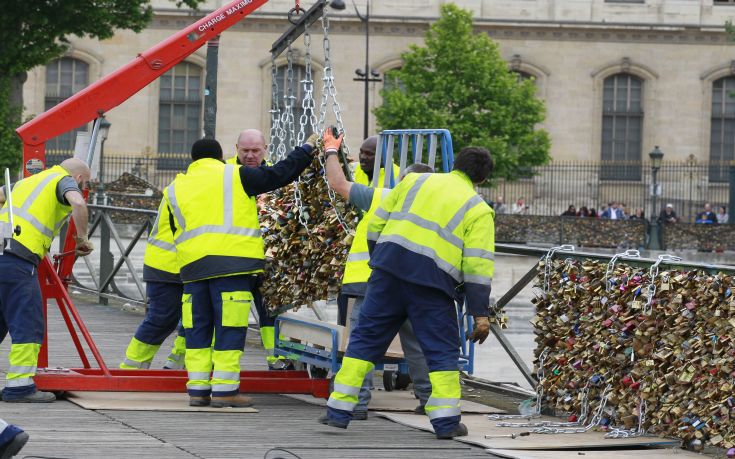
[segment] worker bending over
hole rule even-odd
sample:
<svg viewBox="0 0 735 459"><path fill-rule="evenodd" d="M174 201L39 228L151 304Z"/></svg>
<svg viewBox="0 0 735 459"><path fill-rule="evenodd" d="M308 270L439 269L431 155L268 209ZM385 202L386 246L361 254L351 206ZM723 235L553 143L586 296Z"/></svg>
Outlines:
<svg viewBox="0 0 735 459"><path fill-rule="evenodd" d="M359 324L359 316L364 300L367 283L371 272L367 242L367 226L374 212L391 189L375 188L348 181L345 176L338 157L338 152L341 142L341 137L336 140L328 130L325 134L326 166L326 174L329 184L337 193L364 212L355 232L355 236L348 255L342 282L341 294L356 299L349 319L352 330ZM401 344L413 383L415 393L421 404L414 410L418 414L424 414L424 407L431 393L431 385L426 361L409 321L405 321L399 332ZM353 420L367 420L367 411L371 396L370 389L373 383L373 373L369 372L364 380L358 396L358 403L353 413ZM428 165L417 163L406 168L399 178L401 180L410 173L430 173L434 170Z"/></svg>
<svg viewBox="0 0 735 459"><path fill-rule="evenodd" d="M119 367L123 369L149 369L153 359L164 341L178 326L179 332L174 341L174 346L164 365L165 369L183 369L186 349L184 328L180 325L182 306L183 286L179 273L179 268L170 221L170 213L163 199L150 232L145 251L144 260L143 279L146 283L147 308L145 318L139 326L126 351L125 359ZM162 193L167 193L168 186Z"/></svg>
<svg viewBox="0 0 735 459"><path fill-rule="evenodd" d="M87 239L88 221L88 210L79 186L90 179L90 171L85 163L77 159L66 159L61 164L21 180L13 185L12 196L14 222L21 230L19 235L13 234L0 258L0 343L9 331L12 340L5 386L1 395L5 402L47 403L55 400L54 393L37 391L33 378L37 369L38 356L45 334L44 310L38 276L38 264L46 255L55 237L71 212L76 226L76 255L85 256L92 252L94 245ZM4 204L0 213L0 222L9 222L8 206L6 200L7 192L4 188L0 193L0 201Z"/></svg>
<svg viewBox="0 0 735 459"><path fill-rule="evenodd" d="M295 180L312 161L312 152L318 137L314 134L303 147L297 148L273 167L263 166L255 168L240 167L223 163L221 146L216 140L204 139L196 141L191 150L192 162L185 174L179 174L168 188L164 199L171 213L171 225L184 289L182 319L186 332L186 365L189 379L187 385L191 406L243 407L252 405L252 399L239 393L240 381L240 358L244 348L250 310L258 289L258 275L264 269L264 246L260 231L256 201L257 195L277 189Z"/></svg>
<svg viewBox="0 0 735 459"><path fill-rule="evenodd" d="M268 165L265 160L267 146L264 135L260 130L248 129L239 134L236 146L237 154L226 161L227 164L240 165L251 168L256 168L263 165ZM266 362L270 370L281 370L294 368L291 361L280 356L275 356L275 317L271 317L265 307L263 298L258 289L254 296L254 303L258 317L261 340L266 353ZM262 276L259 276L258 285L262 285Z"/></svg>
<svg viewBox="0 0 735 459"><path fill-rule="evenodd" d="M468 430L460 421L459 333L455 302L459 297L457 289L462 285L468 313L475 317L475 326L468 339L482 344L489 334L489 297L494 266L494 212L474 190L474 185L484 182L492 170L493 164L488 150L471 147L462 150L456 158L453 172L446 174L409 174L383 201L368 224L367 236L372 272L367 287L358 326L352 331L341 369L335 377L334 388L327 405L327 415L319 421L334 427L346 428L358 403L358 395L365 376L383 356L393 338L406 320L410 321L427 361L432 392L425 408L438 438L443 439L466 435Z"/></svg>

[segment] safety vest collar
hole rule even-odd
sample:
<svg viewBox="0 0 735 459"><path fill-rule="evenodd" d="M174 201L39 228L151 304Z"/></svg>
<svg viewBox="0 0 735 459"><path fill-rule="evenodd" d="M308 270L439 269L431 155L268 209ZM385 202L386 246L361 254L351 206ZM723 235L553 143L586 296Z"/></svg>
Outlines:
<svg viewBox="0 0 735 459"><path fill-rule="evenodd" d="M467 174L462 171L458 170L454 170L449 173L451 174L461 178L463 182L464 182L473 189L474 187L473 183Z"/></svg>

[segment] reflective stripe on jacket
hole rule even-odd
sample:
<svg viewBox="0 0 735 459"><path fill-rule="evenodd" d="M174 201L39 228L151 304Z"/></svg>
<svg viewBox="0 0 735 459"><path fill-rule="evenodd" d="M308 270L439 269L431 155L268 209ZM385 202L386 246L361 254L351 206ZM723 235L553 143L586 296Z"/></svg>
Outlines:
<svg viewBox="0 0 735 459"><path fill-rule="evenodd" d="M145 281L180 283L179 268L172 230L170 226L170 211L163 198L159 206L157 216L150 231L145 251L143 277ZM164 196L168 191L168 187L164 191Z"/></svg>

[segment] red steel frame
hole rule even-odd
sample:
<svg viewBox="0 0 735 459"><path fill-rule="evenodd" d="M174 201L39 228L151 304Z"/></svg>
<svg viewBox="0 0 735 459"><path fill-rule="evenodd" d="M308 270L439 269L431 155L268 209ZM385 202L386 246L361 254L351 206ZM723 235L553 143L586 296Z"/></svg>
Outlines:
<svg viewBox="0 0 735 459"><path fill-rule="evenodd" d="M210 14L141 54L136 59L16 129L23 143L23 167L25 176L30 175L29 166L31 161L45 163L45 141L96 119L132 96L216 36L265 4L269 0L235 0ZM47 255L39 266L39 277L46 318L49 298L56 301L84 367L77 369L48 369L48 336L46 332L38 363L39 370L34 379L38 389L52 391L141 391L186 392L187 371L165 370L121 370L108 368L67 291L74 263L74 224L72 220L61 255L54 256L54 265ZM305 371L242 371L240 391L254 393L303 393L328 398L328 379L311 379ZM82 338L99 367L93 369L83 345Z"/></svg>

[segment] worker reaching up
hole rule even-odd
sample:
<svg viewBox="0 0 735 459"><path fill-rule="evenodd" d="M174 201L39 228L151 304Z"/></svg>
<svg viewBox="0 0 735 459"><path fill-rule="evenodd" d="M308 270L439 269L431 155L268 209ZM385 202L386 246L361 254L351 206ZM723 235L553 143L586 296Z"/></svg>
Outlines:
<svg viewBox="0 0 735 459"><path fill-rule="evenodd" d="M367 242L367 226L376 209L391 189L375 188L346 180L337 154L342 139L335 139L329 130L325 133L326 167L326 177L333 190L365 213L356 229L354 238L348 256L343 277L341 294L356 299L349 319L352 330L358 324L367 284L371 271L368 264L369 258ZM431 385L426 361L409 321L405 321L398 332L416 395L420 403L415 412L423 414L425 405L431 393ZM370 390L373 382L373 375L370 371L365 378L358 396L358 403L354 411L352 420L367 420L367 411L371 396ZM417 163L407 167L398 179L401 180L410 173L430 173L434 170L428 165Z"/></svg>
<svg viewBox="0 0 735 459"><path fill-rule="evenodd" d="M410 321L427 361L432 392L425 408L438 438L444 439L467 435L467 429L460 421L459 333L455 302L458 298L458 288L462 286L468 313L475 317L475 326L468 339L482 344L489 334L489 298L494 267L494 212L475 191L473 186L485 181L494 167L489 151L469 146L456 156L453 172L446 174L410 174L386 196L368 224L367 237L372 271L357 327L352 331L341 369L335 377L334 388L327 405L327 414L319 421L333 427L346 428L358 403L358 395L365 376L383 356L393 338L406 320Z"/></svg>
<svg viewBox="0 0 735 459"><path fill-rule="evenodd" d="M182 321L186 331L186 366L188 373L187 388L192 406L243 407L252 405L252 399L239 393L240 381L240 358L244 348L250 309L258 290L258 274L264 270L264 245L259 226L256 197L294 181L313 160L313 152L318 136L314 135L274 166L240 167L224 163L220 144L216 140L204 139L195 142L191 149L192 162L185 174L179 174L168 188L164 198L171 215L170 221L184 288L182 303Z"/></svg>
<svg viewBox="0 0 735 459"><path fill-rule="evenodd" d="M267 165L265 158L267 151L267 146L264 134L260 131L255 129L247 129L240 133L236 145L236 155L228 159L226 163L252 168ZM254 297L254 303L258 316L261 340L266 353L266 360L269 370L279 370L292 369L293 365L290 360L274 355L275 343L275 317L271 317L265 307L263 298L258 289ZM259 276L259 283L262 283L262 276Z"/></svg>
<svg viewBox="0 0 735 459"><path fill-rule="evenodd" d="M87 239L88 221L88 210L80 187L90 179L90 170L83 161L71 157L58 165L21 180L14 185L11 192L13 207L14 223L21 228L20 234L14 234L0 257L0 343L10 333L12 341L5 387L1 396L5 402L46 403L55 401L54 393L37 391L33 378L36 372L39 352L44 339L45 329L44 310L38 276L38 264L46 255L54 238L71 213L76 227L76 255L85 256L92 252L94 245ZM0 202L4 204L0 216L0 222L9 223L9 214L6 199L8 192L6 188L0 191Z"/></svg>

